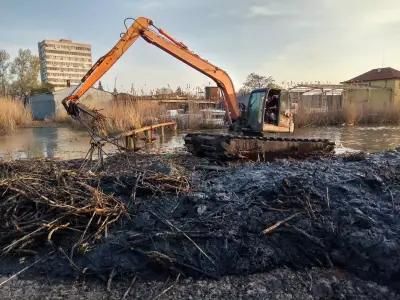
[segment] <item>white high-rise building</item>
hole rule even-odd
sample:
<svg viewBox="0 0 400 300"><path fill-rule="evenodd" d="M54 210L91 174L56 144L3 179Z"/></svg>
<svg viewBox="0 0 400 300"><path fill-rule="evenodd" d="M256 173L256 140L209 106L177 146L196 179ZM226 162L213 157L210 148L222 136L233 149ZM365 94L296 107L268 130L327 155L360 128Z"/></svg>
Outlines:
<svg viewBox="0 0 400 300"><path fill-rule="evenodd" d="M38 43L40 63L41 82L53 85L56 89L68 86L68 84L74 85L79 84L82 78L91 67L92 65L91 45L73 42L70 40L60 39L59 41L53 40L44 40Z"/></svg>

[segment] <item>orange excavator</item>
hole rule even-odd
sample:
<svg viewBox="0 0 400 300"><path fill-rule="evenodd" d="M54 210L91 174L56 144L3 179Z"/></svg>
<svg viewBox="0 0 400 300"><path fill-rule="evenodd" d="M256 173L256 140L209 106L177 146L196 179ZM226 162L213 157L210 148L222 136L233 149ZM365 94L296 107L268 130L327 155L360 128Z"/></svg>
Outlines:
<svg viewBox="0 0 400 300"><path fill-rule="evenodd" d="M224 105L226 112L226 118L232 131L228 134L192 133L185 135L185 143L189 151L196 155L222 159L237 158L261 158L268 159L274 157L302 157L318 152L329 152L333 150L334 144L328 140L304 139L299 139L281 136L271 136L270 133L291 133L294 129L293 117L290 111L289 96L278 89L264 88L252 91L246 109L240 109L232 80L226 72L193 52L183 43L175 39L162 29L155 26L152 20L144 17L140 17L136 19L128 18L124 21L126 30L112 49L98 60L81 80L81 84L67 97L62 102L69 115L77 119L83 114L88 115L97 120L101 114L86 107L79 102L80 97L102 77L139 37L152 44L212 79L222 91ZM127 20L134 20L129 29L126 24Z"/></svg>

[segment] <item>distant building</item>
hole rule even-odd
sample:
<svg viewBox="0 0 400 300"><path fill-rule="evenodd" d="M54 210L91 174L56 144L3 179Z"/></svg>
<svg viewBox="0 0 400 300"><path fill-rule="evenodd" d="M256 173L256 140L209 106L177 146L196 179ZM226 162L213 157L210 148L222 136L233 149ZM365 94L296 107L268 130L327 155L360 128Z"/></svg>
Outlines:
<svg viewBox="0 0 400 300"><path fill-rule="evenodd" d="M391 97L391 101L395 104L400 105L400 71L393 68L388 67L386 68L381 68L373 69L369 71L344 82L343 83L347 85L365 86L373 88L381 88L390 89L392 93Z"/></svg>
<svg viewBox="0 0 400 300"><path fill-rule="evenodd" d="M206 86L205 89L205 99L211 101L220 101L221 99L220 90L218 87L214 86Z"/></svg>
<svg viewBox="0 0 400 300"><path fill-rule="evenodd" d="M59 41L53 40L44 40L38 43L40 63L41 82L46 83L53 85L56 89L79 83L81 79L92 66L92 61L91 46L92 45L72 42L71 40L60 39Z"/></svg>
<svg viewBox="0 0 400 300"><path fill-rule="evenodd" d="M316 85L302 85L291 88L288 90L290 103L294 104L292 109L295 114L300 110L309 113L319 113L334 112L338 111L342 109L342 105L343 85L330 85L318 84Z"/></svg>

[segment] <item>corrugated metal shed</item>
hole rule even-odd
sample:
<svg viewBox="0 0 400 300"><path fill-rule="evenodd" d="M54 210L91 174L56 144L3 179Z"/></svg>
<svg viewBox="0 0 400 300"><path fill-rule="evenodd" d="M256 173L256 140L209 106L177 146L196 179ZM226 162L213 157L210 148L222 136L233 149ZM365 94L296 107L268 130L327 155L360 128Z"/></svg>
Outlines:
<svg viewBox="0 0 400 300"><path fill-rule="evenodd" d="M331 111L331 112L340 110L342 107L342 95L344 90L342 86L338 85L317 85L315 86L298 86L290 89L289 91L292 102L297 104L298 109L309 112L326 112Z"/></svg>
<svg viewBox="0 0 400 300"><path fill-rule="evenodd" d="M29 99L29 103L32 111L33 118L36 120L52 119L51 118L55 117L57 111L64 109L61 102L66 97L77 87L75 85L70 87L66 88L49 93L44 93L32 95ZM98 102L110 102L114 99L112 93L111 93L94 88L90 88L80 100L84 102L85 100L92 99Z"/></svg>
<svg viewBox="0 0 400 300"><path fill-rule="evenodd" d="M50 93L44 93L42 94L37 94L30 97L29 100L30 105L33 119L37 120L41 120L48 119L54 117L56 109L55 104L55 102L52 94Z"/></svg>

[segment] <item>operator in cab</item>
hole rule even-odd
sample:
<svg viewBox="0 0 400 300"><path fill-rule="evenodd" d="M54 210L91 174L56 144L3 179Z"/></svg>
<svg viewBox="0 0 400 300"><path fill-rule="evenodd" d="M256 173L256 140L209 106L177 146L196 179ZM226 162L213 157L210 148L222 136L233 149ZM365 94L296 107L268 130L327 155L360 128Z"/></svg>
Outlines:
<svg viewBox="0 0 400 300"><path fill-rule="evenodd" d="M277 116L279 101L279 95L271 95L273 96L268 96L268 99L266 103L265 112L265 117L264 119L266 123L272 124L276 124L278 120L277 121Z"/></svg>

